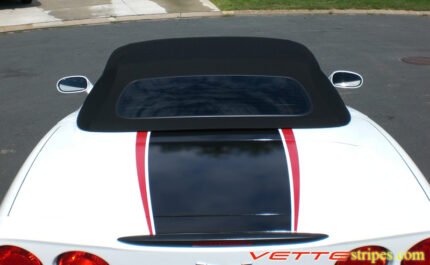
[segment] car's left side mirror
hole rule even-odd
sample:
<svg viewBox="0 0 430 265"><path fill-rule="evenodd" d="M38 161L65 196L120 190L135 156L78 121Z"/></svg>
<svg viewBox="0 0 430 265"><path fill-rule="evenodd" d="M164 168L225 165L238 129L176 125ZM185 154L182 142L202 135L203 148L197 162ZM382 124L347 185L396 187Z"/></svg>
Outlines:
<svg viewBox="0 0 430 265"><path fill-rule="evenodd" d="M83 76L68 76L60 79L57 83L57 90L61 93L69 94L74 93L78 93L85 92L89 93L90 91L93 87L93 85L87 77Z"/></svg>
<svg viewBox="0 0 430 265"><path fill-rule="evenodd" d="M329 76L329 80L330 80L334 87L338 88L349 89L355 89L360 88L363 84L363 77L359 74L354 72L348 71L335 71Z"/></svg>

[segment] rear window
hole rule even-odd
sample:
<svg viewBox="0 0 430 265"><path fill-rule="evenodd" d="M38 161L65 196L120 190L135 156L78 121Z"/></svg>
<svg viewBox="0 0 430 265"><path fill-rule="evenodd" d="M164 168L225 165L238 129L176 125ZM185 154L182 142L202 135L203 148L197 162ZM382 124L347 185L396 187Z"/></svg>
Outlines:
<svg viewBox="0 0 430 265"><path fill-rule="evenodd" d="M287 77L271 76L226 76L184 76L143 79L134 81L125 87L117 103L117 113L120 117L129 119L175 117L235 116L263 116L282 115L291 116L304 115L310 111L311 105L309 98L301 84L297 81Z"/></svg>

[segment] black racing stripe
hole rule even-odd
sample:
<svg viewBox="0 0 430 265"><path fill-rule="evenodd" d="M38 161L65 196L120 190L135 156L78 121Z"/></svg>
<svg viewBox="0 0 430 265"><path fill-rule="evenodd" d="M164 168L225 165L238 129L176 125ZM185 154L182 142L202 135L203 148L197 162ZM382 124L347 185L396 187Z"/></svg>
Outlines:
<svg viewBox="0 0 430 265"><path fill-rule="evenodd" d="M291 213L290 186L287 165L282 140L277 130L268 130L238 131L178 132L153 132L151 136L148 155L148 165L152 207L156 234L193 233L223 233L271 231L291 231Z"/></svg>

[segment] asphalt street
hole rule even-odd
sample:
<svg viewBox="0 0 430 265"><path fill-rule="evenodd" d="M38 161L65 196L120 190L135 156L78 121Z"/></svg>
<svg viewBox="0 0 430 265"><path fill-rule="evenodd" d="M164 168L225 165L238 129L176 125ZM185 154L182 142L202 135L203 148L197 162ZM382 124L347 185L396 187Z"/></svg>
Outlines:
<svg viewBox="0 0 430 265"><path fill-rule="evenodd" d="M25 32L0 34L0 197L4 194L20 166L35 145L48 130L63 117L78 108L84 99L84 95L62 95L56 92L55 83L61 76L83 74L96 82L111 51L117 47L132 42L154 39L193 36L263 36L290 39L304 43L313 51L325 73L330 74L333 70L344 69L360 72L366 81L363 88L357 90L339 91L347 104L365 113L386 129L406 150L426 176L430 179L430 66L420 66L403 63L400 58L408 56L430 56L430 17L420 16L348 15L284 15L259 17L253 16L150 21L39 30Z"/></svg>

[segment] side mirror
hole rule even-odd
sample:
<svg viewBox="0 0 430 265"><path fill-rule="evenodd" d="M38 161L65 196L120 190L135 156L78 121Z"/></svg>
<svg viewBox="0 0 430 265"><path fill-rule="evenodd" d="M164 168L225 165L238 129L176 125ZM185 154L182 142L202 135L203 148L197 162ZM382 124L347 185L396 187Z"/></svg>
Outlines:
<svg viewBox="0 0 430 265"><path fill-rule="evenodd" d="M80 93L85 91L89 93L93 86L92 84L87 77L83 76L69 76L61 78L56 84L57 90L61 93L67 94L76 93Z"/></svg>
<svg viewBox="0 0 430 265"><path fill-rule="evenodd" d="M363 77L359 74L354 72L348 71L335 71L329 76L329 80L330 80L334 87L338 88L349 89L355 89L360 88L363 84Z"/></svg>

